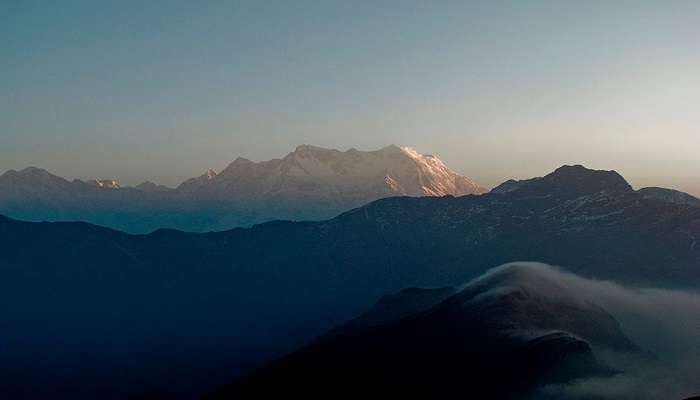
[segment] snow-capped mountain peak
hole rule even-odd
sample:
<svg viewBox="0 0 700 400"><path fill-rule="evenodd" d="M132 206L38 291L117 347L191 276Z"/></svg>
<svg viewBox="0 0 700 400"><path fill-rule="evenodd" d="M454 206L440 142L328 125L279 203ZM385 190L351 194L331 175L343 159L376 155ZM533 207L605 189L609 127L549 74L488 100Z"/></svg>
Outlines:
<svg viewBox="0 0 700 400"><path fill-rule="evenodd" d="M392 145L371 151L329 149L305 144L297 147L284 157L257 162L239 157L218 173L211 169L196 177L187 180L173 189L147 182L125 190L113 179L70 182L39 169L28 169L20 172L10 171L0 177L0 210L27 209L25 214L37 219L84 219L91 222L94 215L108 215L97 221L116 221L111 226L119 228L138 226L140 231L162 227L160 218L140 217L129 226L121 216L126 209L132 215L150 214L152 210L169 210L166 226L187 230L218 230L275 219L312 220L330 218L378 199L396 196L458 196L485 192L478 184L450 169L436 156L422 154L411 148Z"/></svg>
<svg viewBox="0 0 700 400"><path fill-rule="evenodd" d="M111 189L119 189L120 187L119 183L115 180L111 179L96 179L89 182L100 188Z"/></svg>
<svg viewBox="0 0 700 400"><path fill-rule="evenodd" d="M471 179L460 175L452 170L440 159L433 155L422 154L410 147L401 147L400 150L415 162L419 174L418 178L421 190L425 196L465 195L466 194L479 194L487 191Z"/></svg>
<svg viewBox="0 0 700 400"><path fill-rule="evenodd" d="M191 192L211 184L211 182L219 175L212 169L208 169L205 173L197 177L191 178L185 181L178 186L177 189L178 190L186 192Z"/></svg>
<svg viewBox="0 0 700 400"><path fill-rule="evenodd" d="M297 147L285 157L257 163L239 158L228 166L213 183L225 186L227 192L234 191L265 196L285 197L289 199L312 198L334 201L339 204L350 203L357 205L380 198L399 195L418 196L438 196L482 193L486 191L473 181L454 172L435 156L422 154L411 148L392 145L373 151L360 151L354 148L342 151L305 144Z"/></svg>

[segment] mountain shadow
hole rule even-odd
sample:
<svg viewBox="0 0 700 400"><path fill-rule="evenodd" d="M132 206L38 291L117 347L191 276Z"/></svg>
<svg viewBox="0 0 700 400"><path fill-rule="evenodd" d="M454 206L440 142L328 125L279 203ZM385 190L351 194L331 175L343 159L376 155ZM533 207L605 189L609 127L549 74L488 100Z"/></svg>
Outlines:
<svg viewBox="0 0 700 400"><path fill-rule="evenodd" d="M574 293L562 292L563 287L539 266L511 265L495 270L456 291L450 288L439 291L414 289L392 296L392 306L384 299L364 315L326 334L310 345L270 364L237 383L221 389L208 399L241 399L277 396L310 398L388 396L392 398L434 398L461 396L478 398L520 399L535 395L539 387L595 377L607 377L623 373L601 363L596 356L595 351L609 351L643 357L643 352L625 336L615 318L591 300ZM444 299L435 293L455 293ZM432 299L434 305L428 306L427 299Z"/></svg>

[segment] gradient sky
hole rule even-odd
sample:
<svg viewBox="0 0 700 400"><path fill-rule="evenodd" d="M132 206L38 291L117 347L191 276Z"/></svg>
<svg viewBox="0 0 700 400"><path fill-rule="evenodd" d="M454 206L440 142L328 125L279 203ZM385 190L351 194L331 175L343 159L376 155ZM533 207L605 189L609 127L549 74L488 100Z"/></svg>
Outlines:
<svg viewBox="0 0 700 400"><path fill-rule="evenodd" d="M0 171L36 165L70 178L116 178L129 185L148 179L171 185L211 168L220 169L238 156L259 160L282 156L301 143L337 148L375 149L392 143L439 155L454 169L490 186L511 177L521 178L545 174L561 164L583 163L589 167L618 170L636 186L655 185L679 188L700 196L700 1L635 1L416 1L282 1L278 2L112 1L2 1L0 5Z"/></svg>

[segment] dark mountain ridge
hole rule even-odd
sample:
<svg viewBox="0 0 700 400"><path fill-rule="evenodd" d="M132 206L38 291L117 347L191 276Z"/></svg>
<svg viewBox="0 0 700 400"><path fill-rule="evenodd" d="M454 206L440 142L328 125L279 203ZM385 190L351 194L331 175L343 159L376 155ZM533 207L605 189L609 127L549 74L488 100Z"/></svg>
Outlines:
<svg viewBox="0 0 700 400"><path fill-rule="evenodd" d="M634 283L700 288L700 208L644 196L625 185L616 173L591 171L581 167L568 167L504 193L457 197L398 197L379 200L324 222L274 222L217 233L195 234L163 229L147 235L132 235L83 223L32 223L0 218L0 313L10 328L0 331L1 355L7 376L60 369L68 376L24 389L42 390L79 381L80 372L103 373L110 379L95 379L95 389L82 397L104 397L116 387L132 390L148 383L172 388L188 397L299 345L362 311L383 295L411 286L445 287L468 281L494 266L518 260L534 260L563 266L580 275ZM128 374L109 374L116 369L132 371Z"/></svg>
<svg viewBox="0 0 700 400"><path fill-rule="evenodd" d="M648 199L656 199L660 201L670 202L682 205L690 205L696 207L700 207L700 199L697 198L686 193L671 189L653 187L649 187L638 190L638 192Z"/></svg>
<svg viewBox="0 0 700 400"><path fill-rule="evenodd" d="M457 290L446 288L440 292L453 294L440 298L435 290L412 289L393 296L392 303L424 304L406 313L396 314L386 309L386 297L364 315L324 335L311 344L260 369L241 381L218 391L212 399L246 399L280 395L322 399L334 392L345 399L370 395L399 396L403 398L432 398L463 393L469 397L514 399L531 398L539 387L548 384L564 383L596 376L605 377L623 373L601 363L595 355L596 351L612 351L634 357L644 357L644 353L624 335L618 322L592 299L562 290L561 285L541 270L541 266L509 265L495 270ZM367 314L383 314L382 323L367 323Z"/></svg>

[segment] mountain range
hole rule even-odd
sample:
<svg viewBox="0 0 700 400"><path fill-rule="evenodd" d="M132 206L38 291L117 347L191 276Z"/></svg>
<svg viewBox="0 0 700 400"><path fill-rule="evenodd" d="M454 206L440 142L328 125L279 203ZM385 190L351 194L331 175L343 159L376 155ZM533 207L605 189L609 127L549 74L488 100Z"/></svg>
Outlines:
<svg viewBox="0 0 700 400"><path fill-rule="evenodd" d="M84 221L133 233L147 233L160 228L169 228L197 232L223 230L277 219L306 220L325 219L377 199L394 196L435 196L476 194L487 191L472 180L454 172L435 156L421 154L408 147L388 146L379 150L365 152L352 149L344 152L302 144L283 158L256 163L239 157L220 172L209 170L201 176L187 180L174 189L146 181L134 187L121 187L114 179L77 180L69 181L38 168L30 167L20 171L8 171L0 176L0 214L31 221Z"/></svg>
<svg viewBox="0 0 700 400"><path fill-rule="evenodd" d="M506 182L487 194L456 197L394 197L378 200L322 222L291 222L277 221L220 232L200 234L161 229L147 235L132 235L82 222L35 223L0 217L0 313L6 325L0 332L0 392L12 393L14 398L57 397L55 393L68 393L67 398L123 398L127 393L161 387L188 399L294 349L362 312L384 295L409 287L452 287L467 282L495 266L519 260L534 260L562 266L581 276L608 279L627 284L696 289L700 286L700 208L666 190L636 191L615 171L598 171L579 166L564 166L541 178ZM451 294L449 289L408 303L422 305Z"/></svg>

